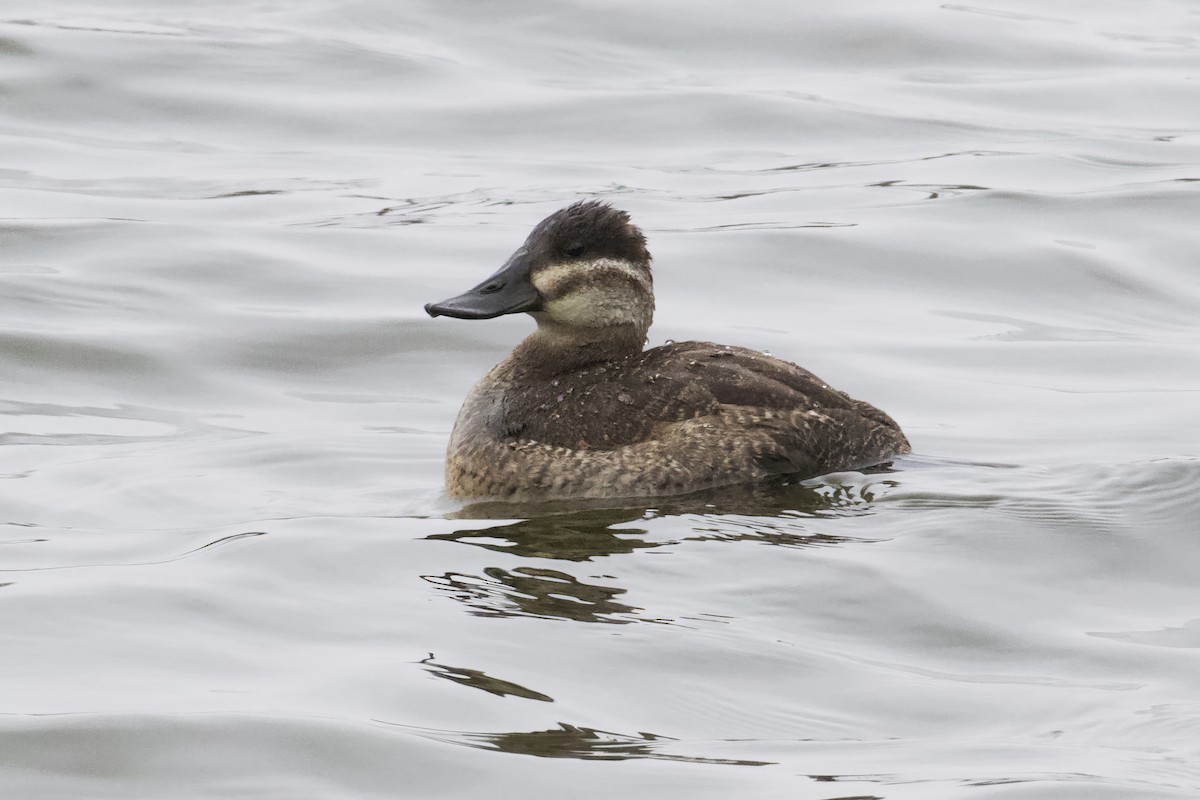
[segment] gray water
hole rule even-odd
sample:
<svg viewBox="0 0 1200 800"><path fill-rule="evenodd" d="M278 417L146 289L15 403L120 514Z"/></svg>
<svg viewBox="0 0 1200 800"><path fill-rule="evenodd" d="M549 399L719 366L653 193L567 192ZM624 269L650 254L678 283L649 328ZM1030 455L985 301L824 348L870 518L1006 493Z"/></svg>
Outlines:
<svg viewBox="0 0 1200 800"><path fill-rule="evenodd" d="M1200 9L1192 0L943 3L897 0L842 3L218 2L0 2L0 793L6 798L1005 798L1194 798L1200 795ZM660 308L650 343L697 338L767 350L890 412L907 430L918 456L883 474L837 474L784 489L735 491L630 508L463 508L442 493L441 457L458 405L474 381L533 327L526 317L478 323L426 318L420 305L460 292L492 272L545 214L593 195L629 211L650 237Z"/></svg>

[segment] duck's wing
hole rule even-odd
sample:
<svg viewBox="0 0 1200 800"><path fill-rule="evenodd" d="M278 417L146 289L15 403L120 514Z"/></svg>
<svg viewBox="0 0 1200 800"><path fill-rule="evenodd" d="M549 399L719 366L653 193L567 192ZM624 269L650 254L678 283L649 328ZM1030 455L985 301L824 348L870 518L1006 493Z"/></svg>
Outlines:
<svg viewBox="0 0 1200 800"><path fill-rule="evenodd" d="M867 405L830 386L813 373L795 364L746 348L720 345L704 342L682 342L647 351L644 368L648 370L659 370L670 378L679 378L704 387L708 396L718 404L780 410L807 409L851 409Z"/></svg>
<svg viewBox="0 0 1200 800"><path fill-rule="evenodd" d="M678 494L784 474L806 477L876 464L909 449L903 433L887 415L832 388L808 371L755 351L687 341L650 350L620 362L592 365L583 369L509 387L493 399L495 434L466 440L447 462L448 485L459 487L459 494L535 497L634 497Z"/></svg>
<svg viewBox="0 0 1200 800"><path fill-rule="evenodd" d="M682 342L648 350L628 362L594 366L541 383L527 385L507 393L504 438L518 448L533 444L575 451L624 451L642 453L647 464L661 460L704 475L715 468L713 480L729 482L724 472L745 478L778 473L820 473L878 461L907 447L897 425L882 412L829 386L805 369L752 350L700 342Z"/></svg>
<svg viewBox="0 0 1200 800"><path fill-rule="evenodd" d="M908 441L895 421L880 409L835 389L804 368L746 348L721 346L702 342L686 342L664 348L656 357L677 368L663 371L675 375L681 364L714 403L698 415L712 418L712 426L730 432L722 446L739 451L769 474L815 474L873 464L909 449ZM663 436L670 436L675 432L665 429Z"/></svg>

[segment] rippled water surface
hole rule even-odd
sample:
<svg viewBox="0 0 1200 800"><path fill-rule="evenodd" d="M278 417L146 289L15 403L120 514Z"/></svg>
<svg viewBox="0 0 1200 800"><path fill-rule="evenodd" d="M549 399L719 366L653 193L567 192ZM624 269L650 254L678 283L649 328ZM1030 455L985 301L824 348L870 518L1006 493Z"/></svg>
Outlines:
<svg viewBox="0 0 1200 800"><path fill-rule="evenodd" d="M1200 8L1191 0L799 3L167 2L0 2L0 794L15 798L753 797L758 798L1196 798L1200 786ZM462 507L442 494L442 451L469 386L532 327L527 317L476 323L426 318L420 305L460 292L492 272L546 213L590 195L610 199L645 227L655 259L658 315L650 340L700 338L768 350L889 411L907 429L917 454L894 469L631 507Z"/></svg>

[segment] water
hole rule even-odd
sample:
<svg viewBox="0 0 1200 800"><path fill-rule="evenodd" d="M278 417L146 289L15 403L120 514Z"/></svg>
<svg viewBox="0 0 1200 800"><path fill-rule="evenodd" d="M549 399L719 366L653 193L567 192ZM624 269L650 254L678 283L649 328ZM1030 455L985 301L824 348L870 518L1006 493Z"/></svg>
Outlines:
<svg viewBox="0 0 1200 800"><path fill-rule="evenodd" d="M806 798L1194 798L1200 791L1200 345L1196 221L1200 216L1200 9L1185 0L1145 2L764 4L278 3L62 2L0 4L0 513L0 788L16 798L721 797ZM593 194L629 210L650 236L660 303L651 342L700 338L768 350L887 410L903 424L919 455L896 470L621 509L462 507L442 495L441 456L456 409L472 383L532 327L527 319L429 321L420 305L462 291L493 271L543 215Z"/></svg>

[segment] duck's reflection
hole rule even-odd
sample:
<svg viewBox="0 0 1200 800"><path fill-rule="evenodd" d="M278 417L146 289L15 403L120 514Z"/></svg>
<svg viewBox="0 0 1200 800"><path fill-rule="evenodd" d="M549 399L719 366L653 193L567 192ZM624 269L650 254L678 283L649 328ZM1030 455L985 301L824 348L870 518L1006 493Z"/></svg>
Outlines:
<svg viewBox="0 0 1200 800"><path fill-rule="evenodd" d="M695 757L659 752L656 746L673 740L647 733L631 736L560 723L558 728L539 731L484 734L475 734L473 738L481 740L503 752L551 758L571 758L591 760L607 760L652 759L729 765L764 766L773 762Z"/></svg>
<svg viewBox="0 0 1200 800"><path fill-rule="evenodd" d="M491 503L469 506L456 516L467 518L506 519L503 524L429 535L429 539L461 543L516 557L582 562L692 541L750 542L787 547L834 546L852 540L812 528L828 518L869 514L876 495L896 482L876 477L858 476L850 480L813 483L742 486L659 501L655 506L599 507L600 503L514 504ZM450 572L422 577L464 604L473 615L495 617L524 616L617 624L671 621L644 615L643 609L618 601L627 589L611 585L612 575L582 579L558 570L525 565L507 568L489 567L477 575ZM679 524L653 524L670 517Z"/></svg>
<svg viewBox="0 0 1200 800"><path fill-rule="evenodd" d="M437 677L446 679L458 684L475 688L500 697L512 696L545 702L554 702L554 698L512 682L490 676L480 670L451 666L434 661L435 655L431 653L429 657L420 661L429 673Z"/></svg>
<svg viewBox="0 0 1200 800"><path fill-rule="evenodd" d="M598 520L605 515L630 514L629 520L650 511L663 515L698 513L736 514L762 516L785 514L826 515L830 513L863 513L881 491L897 485L897 480L886 476L892 474L892 463L885 463L858 472L826 477L820 481L797 481L782 477L648 501L580 500L532 503L488 502L473 503L452 514L449 518L472 519L527 519L556 514L595 514Z"/></svg>
<svg viewBox="0 0 1200 800"><path fill-rule="evenodd" d="M472 615L488 617L530 616L543 618L616 624L626 624L637 620L638 608L618 602L614 598L626 592L623 588L585 583L564 572L525 566L509 571L495 567L486 568L481 576L450 573L421 576L427 581L439 587L467 606Z"/></svg>
<svg viewBox="0 0 1200 800"><path fill-rule="evenodd" d="M377 720L383 724L394 725L435 740L501 752L547 758L570 758L584 760L615 761L637 759L665 760L691 763L748 766L768 766L776 762L691 756L661 751L666 747L678 747L677 740L644 732L633 735L609 732L560 722L557 728L535 731L497 732L480 732L433 730Z"/></svg>
<svg viewBox="0 0 1200 800"><path fill-rule="evenodd" d="M892 479L842 482L789 484L783 483L730 487L677 498L662 499L652 506L601 507L601 501L527 504L479 503L464 508L452 517L467 519L508 519L502 525L429 535L428 539L452 541L521 556L581 562L691 540L757 540L773 544L800 546L831 544L847 539L814 532L810 527L813 520L868 514L877 495L896 484ZM629 524L668 517L686 517L690 533L664 540L646 539L648 528Z"/></svg>
<svg viewBox="0 0 1200 800"><path fill-rule="evenodd" d="M627 523L644 517L645 509L609 509L537 516L493 527L429 535L428 539L456 541L488 549L527 557L546 558L573 561L587 561L598 557L632 552L637 549L655 547L659 544L637 538L647 533L645 529L634 528L612 529L615 525ZM511 516L518 510L511 507L502 510L490 503L493 510L504 516Z"/></svg>

